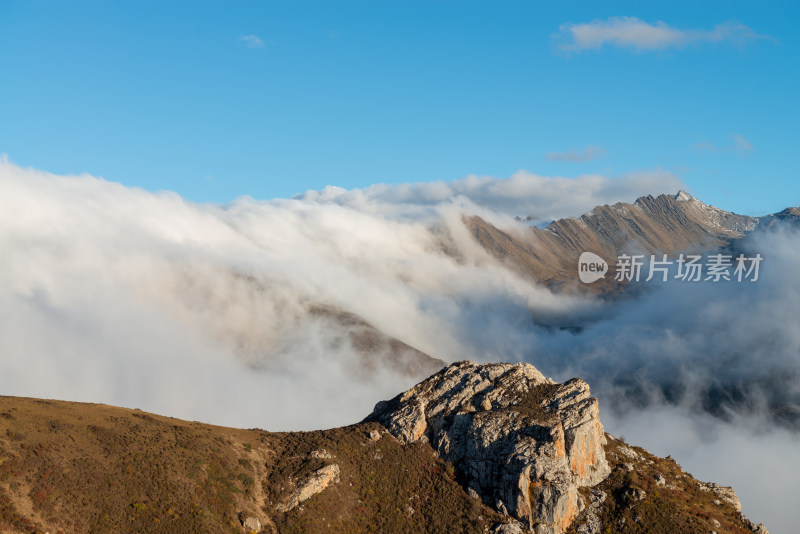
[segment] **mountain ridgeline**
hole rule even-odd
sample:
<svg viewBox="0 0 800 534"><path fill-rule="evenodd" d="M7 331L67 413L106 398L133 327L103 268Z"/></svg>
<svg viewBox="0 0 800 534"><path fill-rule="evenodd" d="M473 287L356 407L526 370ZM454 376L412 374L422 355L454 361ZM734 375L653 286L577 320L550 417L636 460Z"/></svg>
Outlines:
<svg viewBox="0 0 800 534"><path fill-rule="evenodd" d="M732 488L697 481L670 458L660 458L603 432L598 403L580 378L557 384L529 364L484 364L458 361L393 399L379 403L362 423L323 431L279 433L218 427L109 406L0 396L0 531L15 533L170 533L181 532L210 533L467 533L605 534L619 532L662 533L768 533L765 527L748 521Z"/></svg>
<svg viewBox="0 0 800 534"><path fill-rule="evenodd" d="M777 218L798 217L797 208L788 209L781 213L761 218L740 215L722 210L704 203L682 190L675 195L643 196L631 204L623 203L600 206L579 217L554 221L542 229L532 226L521 231L501 230L475 215L464 219L476 241L492 256L528 279L562 290L586 289L610 293L620 289L611 276L606 276L606 281L590 286L581 286L576 277L576 267L580 254L585 251L591 251L609 260L624 252L646 254L708 251L742 237L763 223L768 224ZM614 275L614 266L610 264L610 272Z"/></svg>

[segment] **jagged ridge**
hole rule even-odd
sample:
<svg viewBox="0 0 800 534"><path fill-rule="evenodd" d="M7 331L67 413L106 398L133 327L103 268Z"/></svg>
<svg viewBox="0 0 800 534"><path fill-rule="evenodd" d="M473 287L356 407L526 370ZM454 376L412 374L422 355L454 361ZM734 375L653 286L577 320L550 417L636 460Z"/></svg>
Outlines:
<svg viewBox="0 0 800 534"><path fill-rule="evenodd" d="M583 251L594 252L610 260L623 252L672 254L689 250L710 250L741 237L758 226L761 219L728 212L706 204L681 190L675 195L644 196L631 204L623 203L599 206L579 217L561 219L551 223L543 229L533 226L517 231L499 229L477 216L465 218L465 222L476 240L490 254L524 276L552 286L571 287L576 285L575 264ZM581 288L596 291L612 291L618 288L610 275L605 281Z"/></svg>

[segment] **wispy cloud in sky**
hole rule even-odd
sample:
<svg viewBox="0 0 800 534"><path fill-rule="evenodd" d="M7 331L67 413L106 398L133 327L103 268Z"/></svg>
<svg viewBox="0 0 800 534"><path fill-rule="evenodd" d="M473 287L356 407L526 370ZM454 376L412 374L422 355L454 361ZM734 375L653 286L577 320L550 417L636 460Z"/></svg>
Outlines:
<svg viewBox="0 0 800 534"><path fill-rule="evenodd" d="M251 34L249 35L244 35L240 36L240 40L244 42L247 47L255 49L257 48L261 48L265 45L262 39L255 35Z"/></svg>
<svg viewBox="0 0 800 534"><path fill-rule="evenodd" d="M734 151L742 157L753 150L753 145L749 140L740 134L732 134L733 143L726 146L718 146L709 141L702 141L694 145L693 148L698 151L715 152L730 152Z"/></svg>
<svg viewBox="0 0 800 534"><path fill-rule="evenodd" d="M565 24L560 26L558 37L561 42L559 47L562 51L573 52L600 48L606 45L611 45L618 48L628 48L638 51L663 50L670 48L683 48L691 44L704 43L730 43L740 46L751 41L774 38L759 34L750 27L734 21L723 22L710 30L683 29L671 26L662 21L651 23L632 17L611 17L603 20L597 19L587 23Z"/></svg>
<svg viewBox="0 0 800 534"><path fill-rule="evenodd" d="M712 143L708 141L703 141L694 145L693 148L697 150L714 152L719 149Z"/></svg>
<svg viewBox="0 0 800 534"><path fill-rule="evenodd" d="M733 135L735 149L740 153L752 151L753 147L750 141L738 133Z"/></svg>
<svg viewBox="0 0 800 534"><path fill-rule="evenodd" d="M581 151L575 150L564 152L550 152L545 156L548 160L552 161L585 162L595 160L607 154L607 151L601 147L590 145Z"/></svg>

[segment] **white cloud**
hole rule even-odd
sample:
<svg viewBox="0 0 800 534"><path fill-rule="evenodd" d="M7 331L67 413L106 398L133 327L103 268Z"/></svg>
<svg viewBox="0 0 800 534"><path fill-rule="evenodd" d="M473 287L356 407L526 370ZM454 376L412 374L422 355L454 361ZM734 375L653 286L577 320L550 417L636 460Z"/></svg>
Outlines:
<svg viewBox="0 0 800 534"><path fill-rule="evenodd" d="M681 179L662 168L649 171L639 171L612 178L596 174L581 175L574 178L540 176L521 169L508 179L473 175L452 181L393 185L380 184L361 189L347 190L335 187L328 187L321 191L309 191L297 198L321 202L330 202L376 213L399 212L405 210L418 211L455 198L470 205L472 210L480 209L493 211L485 216L496 221L498 214L512 216L533 216L542 220L547 220L580 215L599 205L633 200L642 195L675 192L683 187Z"/></svg>
<svg viewBox="0 0 800 534"><path fill-rule="evenodd" d="M261 48L265 45L261 38L255 35L249 34L251 35L244 35L240 36L240 40L244 42L247 47L256 49L257 48Z"/></svg>
<svg viewBox="0 0 800 534"><path fill-rule="evenodd" d="M568 52L579 52L585 50L596 49L609 45L619 48L630 48L637 51L660 50L671 48L683 48L689 45L706 42L711 43L725 42L741 46L748 42L761 39L774 39L767 36L760 35L745 25L732 21L722 23L709 30L682 29L670 26L661 20L651 24L636 17L622 17L597 19L587 23L567 24L560 26L557 36L560 42L559 49Z"/></svg>
<svg viewBox="0 0 800 534"><path fill-rule="evenodd" d="M733 143L728 145L718 146L708 141L702 141L692 146L696 150L710 152L718 152L729 153L733 151L737 152L741 156L753 150L753 146L751 142L743 136L739 134L732 134Z"/></svg>
<svg viewBox="0 0 800 534"><path fill-rule="evenodd" d="M549 152L546 156L547 160L556 161L581 162L588 162L599 158L607 154L607 151L601 147L590 145L581 151L574 150L565 152Z"/></svg>
<svg viewBox="0 0 800 534"><path fill-rule="evenodd" d="M475 245L462 222L462 209L484 210L464 199L454 199L448 186L414 187L408 192L428 197L431 203L416 208L398 205L384 211L392 199L371 199L362 192L363 203L339 204L318 199L239 200L227 206L193 204L172 193L150 193L88 176L60 176L18 167L0 160L0 353L0 390L9 394L101 402L145 409L189 419L274 429L309 428L353 423L367 414L374 403L412 385L413 380L387 372L366 383L354 381L351 372L357 356L344 330L313 315L310 307L324 304L364 317L382 331L441 359L502 357L484 344L472 346L464 339L475 326L527 315L529 301L542 310L566 311L580 303L575 297L558 297L509 273ZM478 180L485 188L509 187L499 180ZM442 253L443 240L457 253L457 258ZM404 195L404 189L383 190L387 197ZM515 182L501 196L522 193ZM485 310L499 308L494 318L484 318ZM269 410L277 404L293 406L291 410Z"/></svg>
<svg viewBox="0 0 800 534"><path fill-rule="evenodd" d="M150 193L88 176L55 176L0 160L0 353L0 388L7 394L55 397L133 406L186 418L269 428L305 428L349 423L364 416L374 402L410 385L410 379L388 375L369 384L349 384L354 353L342 331L310 314L310 306L324 304L362 316L381 330L439 359L521 359L524 349L477 334L485 328L505 329L504 324L527 324L531 308L547 313L565 313L588 304L575 297L554 295L503 268L476 245L462 222L462 214L477 213L515 231L522 231L512 215L538 213L542 218L578 214L602 203L626 200L660 189L678 190L680 181L661 171L611 178L594 175L573 178L547 178L520 171L508 179L472 176L450 182L376 186L352 191L330 188L295 199L260 201L243 198L227 206L191 204L174 193ZM292 411L263 410L277 402L296 404ZM441 253L444 242L455 256ZM203 397L197 391L220 392Z"/></svg>
<svg viewBox="0 0 800 534"><path fill-rule="evenodd" d="M714 152L719 149L712 143L707 141L703 141L694 145L693 149L704 151Z"/></svg>

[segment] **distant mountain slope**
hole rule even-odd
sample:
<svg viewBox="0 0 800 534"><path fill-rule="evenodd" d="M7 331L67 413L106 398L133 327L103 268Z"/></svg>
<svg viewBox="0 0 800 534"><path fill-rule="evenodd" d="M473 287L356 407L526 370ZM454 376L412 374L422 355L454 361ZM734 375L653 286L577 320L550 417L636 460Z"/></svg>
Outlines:
<svg viewBox="0 0 800 534"><path fill-rule="evenodd" d="M459 361L392 400L379 403L368 422L324 431L277 433L212 426L102 405L0 396L0 531L14 533L77 533L100 532L139 533L367 533L534 533L538 534L639 532L644 533L767 533L742 515L733 489L698 482L671 460L658 458L606 435L598 418L598 405L585 382L576 378L557 385L529 364L479 364Z"/></svg>
<svg viewBox="0 0 800 534"><path fill-rule="evenodd" d="M800 225L800 207L789 207L780 212L759 218L759 228L770 228L780 223L788 223L795 226Z"/></svg>
<svg viewBox="0 0 800 534"><path fill-rule="evenodd" d="M679 194L641 197L632 204L622 203L600 206L579 217L562 219L553 222L543 229L533 227L517 231L502 231L476 215L464 220L475 238L489 254L530 279L563 288L576 287L576 266L580 254L585 251L595 252L607 260L612 270L605 282L589 287L602 290L613 290L613 262L621 252L649 254L654 253L674 254L681 251L712 249L742 236L760 223L758 218L740 215L722 210L706 204L680 190Z"/></svg>
<svg viewBox="0 0 800 534"><path fill-rule="evenodd" d="M357 315L327 306L311 306L310 311L311 315L325 320L346 333L346 341L350 343L358 357L358 366L351 371L362 378L367 379L379 369L388 369L406 376L419 379L434 373L446 365L444 361L434 358L399 340L380 331Z"/></svg>

